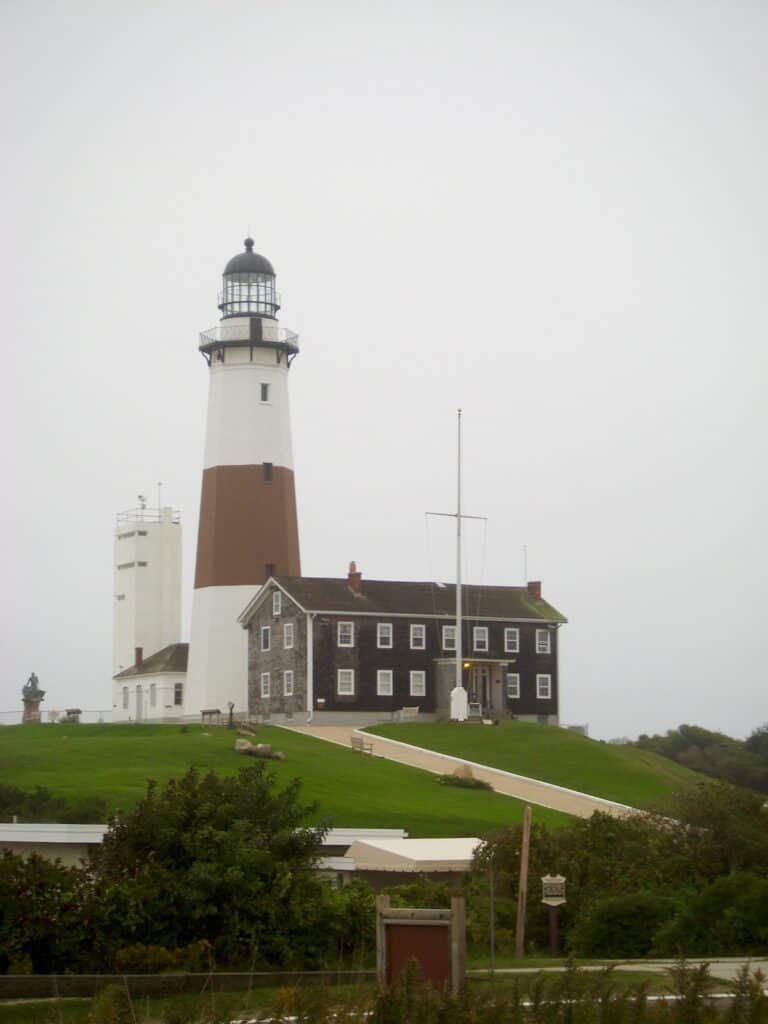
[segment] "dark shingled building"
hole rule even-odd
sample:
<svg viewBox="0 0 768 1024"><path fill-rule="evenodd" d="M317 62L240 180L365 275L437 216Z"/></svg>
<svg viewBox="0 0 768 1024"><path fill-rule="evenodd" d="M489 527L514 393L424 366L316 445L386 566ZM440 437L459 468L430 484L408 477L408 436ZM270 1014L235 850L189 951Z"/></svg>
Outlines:
<svg viewBox="0 0 768 1024"><path fill-rule="evenodd" d="M450 691L455 683L456 642L455 585L441 583L364 580L352 562L347 578L270 577L239 618L248 635L248 712L254 719L336 721L374 722L409 717L436 719L449 717ZM568 620L541 596L541 583L531 582L524 587L468 586L462 587L462 672L472 717L494 719L512 717L555 725L558 721L558 628Z"/></svg>

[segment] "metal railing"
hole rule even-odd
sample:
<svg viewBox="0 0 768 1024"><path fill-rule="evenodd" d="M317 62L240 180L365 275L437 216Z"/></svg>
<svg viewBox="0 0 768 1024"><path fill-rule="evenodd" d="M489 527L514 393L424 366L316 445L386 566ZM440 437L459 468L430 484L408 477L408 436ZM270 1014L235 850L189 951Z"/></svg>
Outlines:
<svg viewBox="0 0 768 1024"><path fill-rule="evenodd" d="M240 324L225 324L215 326L199 333L200 348L213 345L237 342L250 343L250 323ZM298 352L299 346L299 335L285 328L264 323L262 327L262 344L271 344L284 345Z"/></svg>
<svg viewBox="0 0 768 1024"><path fill-rule="evenodd" d="M118 525L132 523L156 523L171 522L178 525L181 521L181 514L179 510L171 509L170 519L166 519L164 515L165 509L140 506L139 507L123 511L117 514L116 521Z"/></svg>

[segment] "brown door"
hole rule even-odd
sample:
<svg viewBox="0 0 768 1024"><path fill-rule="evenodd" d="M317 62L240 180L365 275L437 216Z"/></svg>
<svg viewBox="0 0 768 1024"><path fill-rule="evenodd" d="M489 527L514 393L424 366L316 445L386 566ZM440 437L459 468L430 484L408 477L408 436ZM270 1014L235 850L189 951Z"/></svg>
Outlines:
<svg viewBox="0 0 768 1024"><path fill-rule="evenodd" d="M423 980L438 989L450 983L451 951L450 937L451 933L450 927L443 925L417 925L392 923L386 926L387 957L387 985L393 984L410 960L415 960L419 966Z"/></svg>

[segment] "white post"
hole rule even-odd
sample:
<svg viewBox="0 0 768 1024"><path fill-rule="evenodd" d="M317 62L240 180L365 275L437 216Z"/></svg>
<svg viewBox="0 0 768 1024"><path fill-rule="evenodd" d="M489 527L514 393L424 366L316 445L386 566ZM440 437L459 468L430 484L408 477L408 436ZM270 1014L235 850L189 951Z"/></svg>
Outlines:
<svg viewBox="0 0 768 1024"><path fill-rule="evenodd" d="M457 529L456 609L456 646L455 685L450 695L450 716L452 720L465 721L468 715L468 704L467 693L463 686L462 616L461 566L462 562L461 553L462 525L461 498L461 408L457 414L457 428L458 432L457 447L458 464L457 475L457 511L456 515Z"/></svg>

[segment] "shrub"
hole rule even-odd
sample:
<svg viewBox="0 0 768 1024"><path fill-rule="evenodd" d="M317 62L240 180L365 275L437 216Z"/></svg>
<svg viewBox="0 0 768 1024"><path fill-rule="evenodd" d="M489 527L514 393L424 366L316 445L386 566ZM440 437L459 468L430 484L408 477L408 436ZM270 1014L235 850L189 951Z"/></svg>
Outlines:
<svg viewBox="0 0 768 1024"><path fill-rule="evenodd" d="M135 1018L131 1006L130 998L124 988L117 985L108 985L99 991L92 1001L89 1019L90 1024L133 1024Z"/></svg>
<svg viewBox="0 0 768 1024"><path fill-rule="evenodd" d="M674 904L668 896L652 892L637 892L629 894L596 899L581 912L568 935L569 947L579 955L597 957L642 957L648 955L654 946L654 937L660 926L672 918L674 911Z"/></svg>
<svg viewBox="0 0 768 1024"><path fill-rule="evenodd" d="M480 790L492 790L492 786L484 780L471 777L465 777L453 775L441 775L436 778L439 784L453 787Z"/></svg>
<svg viewBox="0 0 768 1024"><path fill-rule="evenodd" d="M764 954L768 941L768 879L744 872L740 872L720 878L693 895L672 920L659 930L655 943L656 951L662 955L743 955Z"/></svg>

